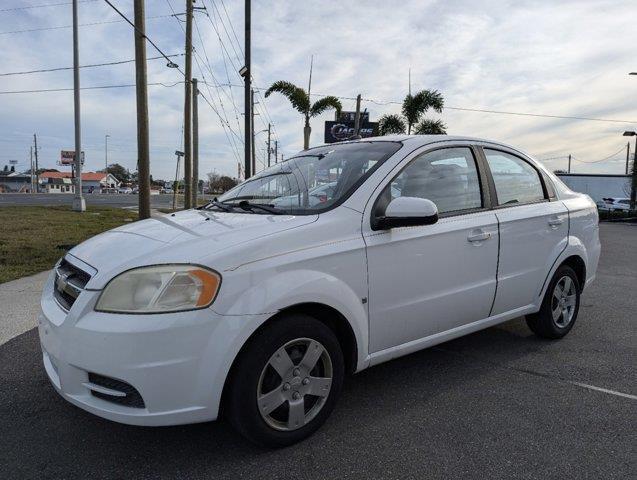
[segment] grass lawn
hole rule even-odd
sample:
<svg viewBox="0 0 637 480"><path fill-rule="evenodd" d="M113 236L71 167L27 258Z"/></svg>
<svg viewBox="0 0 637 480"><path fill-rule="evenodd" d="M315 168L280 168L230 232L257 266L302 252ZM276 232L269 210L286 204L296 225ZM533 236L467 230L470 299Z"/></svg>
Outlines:
<svg viewBox="0 0 637 480"><path fill-rule="evenodd" d="M43 271L52 268L57 260L71 247L97 234L125 223L137 220L137 213L117 208L89 207L85 213L74 212L68 207L10 206L0 208L0 283Z"/></svg>

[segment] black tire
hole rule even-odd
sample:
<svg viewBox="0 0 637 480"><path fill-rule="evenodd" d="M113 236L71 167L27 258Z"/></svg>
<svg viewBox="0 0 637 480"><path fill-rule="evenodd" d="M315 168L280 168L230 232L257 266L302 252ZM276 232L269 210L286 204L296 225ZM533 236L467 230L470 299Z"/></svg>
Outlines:
<svg viewBox="0 0 637 480"><path fill-rule="evenodd" d="M232 369L227 392L224 401L228 419L237 431L252 442L267 447L284 447L305 439L317 430L326 420L334 407L341 390L344 376L344 360L339 342L333 331L323 323L310 316L303 314L290 314L279 317L249 340L239 355ZM303 408L308 409L308 402L321 402L322 406L306 424L293 430L282 431L267 423L275 421L268 417L268 422L261 414L256 396L261 388L261 382L265 375L278 375L275 370L263 370L272 368L270 361L281 348L298 339L309 339L319 343L328 355L332 378L328 396L321 398L309 394L302 396ZM287 347L293 349L289 357L296 368L301 366L300 361L295 361L294 356L302 353L303 345ZM288 408L288 422L291 422L291 403L282 403L280 412L276 409L272 414L283 412ZM326 360L322 355L316 363L318 369ZM281 390L285 389L285 380L281 374ZM293 381L292 390L303 388ZM289 383L285 395L291 395ZM306 378L312 378L312 374L308 373ZM280 426L285 429L289 424ZM300 378L298 374L292 380Z"/></svg>
<svg viewBox="0 0 637 480"><path fill-rule="evenodd" d="M575 323L579 311L581 288L578 278L574 270L567 265L562 265L557 269L548 286L540 309L537 313L525 316L527 324L533 333L540 337L550 339L559 339L563 337L571 330ZM573 283L574 287L575 303L571 319L565 325L564 314L556 320L554 317L553 312L558 303L554 297L556 286L564 277L568 277Z"/></svg>

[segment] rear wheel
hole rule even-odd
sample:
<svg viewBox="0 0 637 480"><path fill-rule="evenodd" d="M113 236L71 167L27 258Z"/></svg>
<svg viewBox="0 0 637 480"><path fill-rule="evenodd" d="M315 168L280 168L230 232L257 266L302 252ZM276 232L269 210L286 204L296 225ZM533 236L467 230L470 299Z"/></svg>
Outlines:
<svg viewBox="0 0 637 480"><path fill-rule="evenodd" d="M577 318L580 302L580 287L578 278L573 269L566 265L562 265L555 273L547 289L540 311L535 314L529 315L525 318L529 327L536 335L544 338L555 339L561 338L567 334L573 326Z"/></svg>
<svg viewBox="0 0 637 480"><path fill-rule="evenodd" d="M280 317L250 340L240 355L233 370L226 401L230 421L240 433L255 443L273 447L286 446L304 439L318 429L331 413L341 389L344 373L343 355L338 341L332 330L318 320L306 315L296 314Z"/></svg>

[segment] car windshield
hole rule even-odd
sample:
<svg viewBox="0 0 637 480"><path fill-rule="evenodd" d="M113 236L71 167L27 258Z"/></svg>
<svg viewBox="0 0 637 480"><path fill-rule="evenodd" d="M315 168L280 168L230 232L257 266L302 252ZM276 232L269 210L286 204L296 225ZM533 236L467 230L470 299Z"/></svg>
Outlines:
<svg viewBox="0 0 637 480"><path fill-rule="evenodd" d="M296 156L263 171L219 197L217 201L226 205L241 204L247 209L249 204L267 206L283 213L298 214L309 214L327 210L347 198L364 180L376 168L400 148L401 144L397 142L378 141L376 142L357 142L320 147L301 152ZM269 213L264 209L250 209L251 213Z"/></svg>

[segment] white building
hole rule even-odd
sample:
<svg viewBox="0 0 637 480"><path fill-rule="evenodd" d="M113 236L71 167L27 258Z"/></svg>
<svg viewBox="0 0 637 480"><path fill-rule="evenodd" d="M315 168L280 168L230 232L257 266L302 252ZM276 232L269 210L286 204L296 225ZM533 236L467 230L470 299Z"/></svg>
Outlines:
<svg viewBox="0 0 637 480"><path fill-rule="evenodd" d="M99 193L102 189L111 188L118 188L121 186L121 182L109 172L108 174L101 172L82 172L82 193ZM44 187L48 184L50 179L67 179L72 182L70 172L43 172L39 177L42 184ZM74 193L74 190L67 192L70 193Z"/></svg>
<svg viewBox="0 0 637 480"><path fill-rule="evenodd" d="M571 190L589 195L595 202L601 202L603 198L607 197L618 198L625 198L630 197L631 186L630 182L631 176L622 174L561 174L556 174Z"/></svg>

